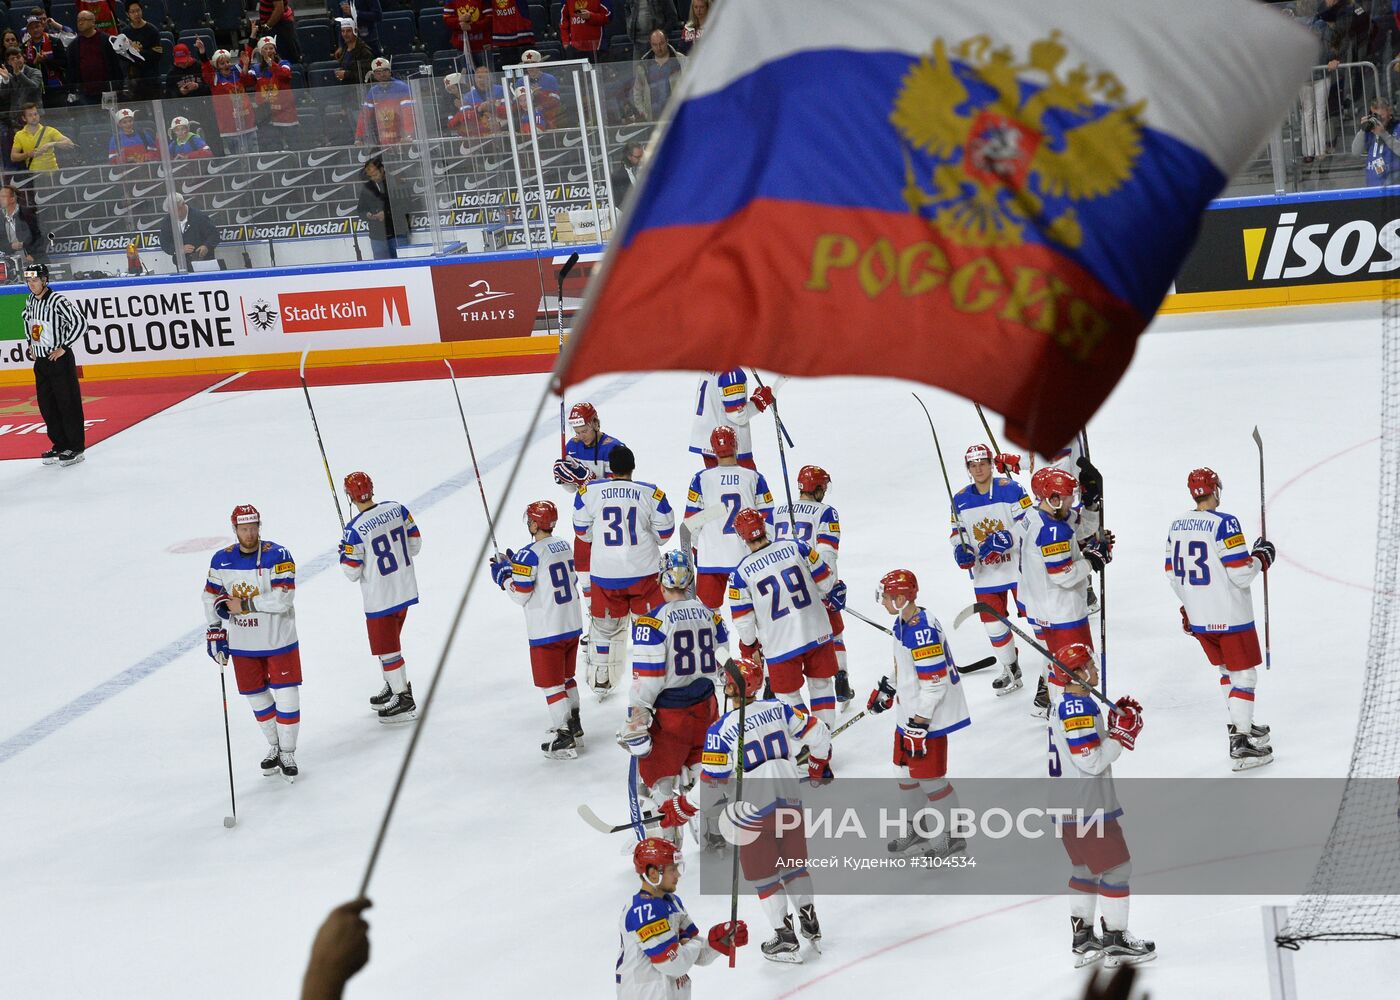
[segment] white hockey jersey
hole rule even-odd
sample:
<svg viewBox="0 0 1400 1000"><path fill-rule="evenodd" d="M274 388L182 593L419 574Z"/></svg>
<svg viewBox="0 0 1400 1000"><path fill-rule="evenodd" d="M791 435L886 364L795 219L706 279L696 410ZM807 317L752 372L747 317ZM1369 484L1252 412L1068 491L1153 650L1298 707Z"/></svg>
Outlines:
<svg viewBox="0 0 1400 1000"><path fill-rule="evenodd" d="M833 506L809 500L797 500L790 505L785 503L775 508L772 519L775 540L795 539L817 549L831 569L833 577L839 579L838 561L841 532L839 515Z"/></svg>
<svg viewBox="0 0 1400 1000"><path fill-rule="evenodd" d="M590 572L593 585L608 588L623 588L658 573L661 547L675 533L674 513L664 491L650 484L628 480L606 480L600 483L589 483L579 489L575 500L573 520L576 538L590 546Z"/></svg>
<svg viewBox="0 0 1400 1000"><path fill-rule="evenodd" d="M1252 556L1238 519L1219 510L1203 511L1192 510L1173 521L1167 537L1165 567L1174 591L1185 609L1193 631L1199 633L1223 633L1244 631L1254 627L1251 585L1262 569L1260 562Z"/></svg>
<svg viewBox="0 0 1400 1000"><path fill-rule="evenodd" d="M696 550L696 571L703 573L731 573L748 550L746 545L735 532L733 522L738 511L747 507L757 509L772 522L773 497L764 477L755 471L737 465L715 467L702 470L693 476L689 487L685 517L690 518L708 507L719 505L724 507L726 515L704 525L693 539Z"/></svg>
<svg viewBox="0 0 1400 1000"><path fill-rule="evenodd" d="M828 565L816 550L799 541L786 540L772 543L742 558L731 576L728 598L735 628L743 644L762 643L764 660L778 664L832 640L830 620L822 601L837 581Z"/></svg>
<svg viewBox="0 0 1400 1000"><path fill-rule="evenodd" d="M655 896L638 891L619 920L620 950L616 965L616 995L619 1000L688 1000L691 996L690 967L710 964L719 953L709 946L708 941L686 911L680 898L674 894Z"/></svg>
<svg viewBox="0 0 1400 1000"><path fill-rule="evenodd" d="M737 446L736 456L739 460L752 459L751 431L748 423L759 410L751 403L746 374L741 368L721 372L707 372L699 381L695 401L690 452L705 456L714 457L710 447L710 436L716 427L727 426L735 430Z"/></svg>
<svg viewBox="0 0 1400 1000"><path fill-rule="evenodd" d="M254 552L246 553L235 543L216 552L212 557L203 596L206 625L225 624L231 654L259 658L297 649L298 641L293 604L295 592L295 563L288 549L269 541L261 541ZM252 603L252 612L221 620L215 608L215 599L224 594Z"/></svg>
<svg viewBox="0 0 1400 1000"><path fill-rule="evenodd" d="M1105 820L1118 818L1123 812L1114 788L1111 766L1124 749L1116 740L1106 738L1103 720L1098 705L1088 695L1066 694L1051 710L1049 728L1048 773L1051 778L1068 780L1055 783L1051 793L1053 806L1082 810L1087 818L1101 811Z"/></svg>
<svg viewBox="0 0 1400 1000"><path fill-rule="evenodd" d="M413 560L421 549L421 534L406 506L394 501L382 501L356 515L345 528L340 559L341 567L349 579L360 583L366 618L387 616L419 602L419 597Z"/></svg>
<svg viewBox="0 0 1400 1000"><path fill-rule="evenodd" d="M898 730L904 732L902 722L914 716L928 719L928 736L941 736L969 726L971 722L964 692L941 623L921 608L912 620L895 619L893 646L894 650L896 699L900 708Z"/></svg>
<svg viewBox="0 0 1400 1000"><path fill-rule="evenodd" d="M727 788L739 753L743 754L744 800L748 808L736 822L740 826L756 827L763 817L784 805L801 806L796 759L799 746L805 744L814 756L830 758L831 730L814 715L800 712L776 699L754 700L746 706L742 740L739 735L739 713L737 709L727 712L709 727L701 761L701 809L709 814L721 800L730 798Z"/></svg>
<svg viewBox="0 0 1400 1000"><path fill-rule="evenodd" d="M1005 530L1011 534L1015 545L1006 553L989 553L986 560L978 556L971 571L976 594L1000 593L1012 589L1018 582L1020 558L1018 548L1021 536L1016 526L1033 506L1033 501L1020 484L1010 477L992 476L987 494L982 493L975 484L969 484L955 494L951 518L950 541L955 550L959 544L968 544L976 555L982 542L992 533Z"/></svg>
<svg viewBox="0 0 1400 1000"><path fill-rule="evenodd" d="M698 600L689 598L666 603L635 620L632 639L632 682L628 705L648 709L690 707L715 695L715 682L720 679L721 665L728 657L728 631L722 618Z"/></svg>
<svg viewBox="0 0 1400 1000"><path fill-rule="evenodd" d="M529 645L536 646L572 638L582 634L581 623L582 604L574 567L572 547L566 539L551 537L529 543L513 553L510 576L505 588L513 600L524 607Z"/></svg>
<svg viewBox="0 0 1400 1000"><path fill-rule="evenodd" d="M1088 622L1087 590L1092 570L1082 554L1076 536L1074 515L1065 521L1057 520L1038 508L1031 508L1026 514L1019 531L1021 570L1018 596L1032 618L1041 628L1068 628Z"/></svg>

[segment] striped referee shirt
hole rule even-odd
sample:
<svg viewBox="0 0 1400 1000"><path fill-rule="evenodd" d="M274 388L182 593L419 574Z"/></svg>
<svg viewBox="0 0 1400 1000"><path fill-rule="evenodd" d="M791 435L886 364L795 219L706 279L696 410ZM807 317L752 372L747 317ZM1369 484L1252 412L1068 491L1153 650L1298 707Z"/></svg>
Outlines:
<svg viewBox="0 0 1400 1000"><path fill-rule="evenodd" d="M54 349L60 347L68 349L84 334L86 323L79 310L71 300L47 287L42 297L29 296L23 311L23 320L29 352L31 359L47 356Z"/></svg>

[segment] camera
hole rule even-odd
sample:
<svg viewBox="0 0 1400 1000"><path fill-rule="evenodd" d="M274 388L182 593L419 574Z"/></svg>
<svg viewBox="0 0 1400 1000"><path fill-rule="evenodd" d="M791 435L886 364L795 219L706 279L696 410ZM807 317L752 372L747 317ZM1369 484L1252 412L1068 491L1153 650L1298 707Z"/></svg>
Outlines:
<svg viewBox="0 0 1400 1000"><path fill-rule="evenodd" d="M1361 121L1359 127L1364 131L1369 131L1381 125L1380 121L1374 114L1365 116Z"/></svg>

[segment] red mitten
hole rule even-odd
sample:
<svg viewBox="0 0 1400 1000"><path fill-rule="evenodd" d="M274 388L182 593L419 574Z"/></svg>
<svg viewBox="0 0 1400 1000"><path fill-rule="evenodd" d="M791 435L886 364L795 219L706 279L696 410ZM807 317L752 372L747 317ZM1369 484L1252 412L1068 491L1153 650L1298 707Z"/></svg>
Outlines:
<svg viewBox="0 0 1400 1000"><path fill-rule="evenodd" d="M1135 748L1135 741L1144 724L1141 705L1133 698L1125 697L1120 699L1110 716L1110 727L1109 736L1121 744L1123 748L1130 751Z"/></svg>
<svg viewBox="0 0 1400 1000"><path fill-rule="evenodd" d="M1021 455L1012 453L1000 453L993 458L994 465L997 471L1003 475L1020 473Z"/></svg>
<svg viewBox="0 0 1400 1000"><path fill-rule="evenodd" d="M759 412L762 412L774 404L774 395L771 387L765 386L761 386L754 391L750 398L752 403Z"/></svg>
<svg viewBox="0 0 1400 1000"><path fill-rule="evenodd" d="M697 808L691 805L683 794L672 797L661 804L660 811L662 818L660 824L662 828L673 828L683 826L698 812Z"/></svg>
<svg viewBox="0 0 1400 1000"><path fill-rule="evenodd" d="M746 923L740 920L732 923L727 921L713 926L708 933L708 942L711 948L723 955L728 956L732 955L735 949L748 944L748 933Z"/></svg>

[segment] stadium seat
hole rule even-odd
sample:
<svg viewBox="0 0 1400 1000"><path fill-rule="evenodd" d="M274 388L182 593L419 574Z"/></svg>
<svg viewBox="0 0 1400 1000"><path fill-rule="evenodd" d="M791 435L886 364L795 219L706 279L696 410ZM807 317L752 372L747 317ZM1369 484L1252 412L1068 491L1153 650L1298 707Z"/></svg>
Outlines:
<svg viewBox="0 0 1400 1000"><path fill-rule="evenodd" d="M243 3L239 0L208 0L208 4L213 26L216 31L225 31L240 34L244 31L248 16L245 12Z"/></svg>
<svg viewBox="0 0 1400 1000"><path fill-rule="evenodd" d="M423 66L428 65L428 61L417 53L392 57L393 75L398 78L405 79L418 75Z"/></svg>
<svg viewBox="0 0 1400 1000"><path fill-rule="evenodd" d="M415 20L411 12L407 11L384 12L379 29L379 40L382 51L391 58L412 52L415 39Z"/></svg>
<svg viewBox="0 0 1400 1000"><path fill-rule="evenodd" d="M444 49L434 52L432 61L434 76L441 78L451 73L461 71L463 64L463 55L459 50L451 49Z"/></svg>
<svg viewBox="0 0 1400 1000"><path fill-rule="evenodd" d="M310 64L307 69L308 84L310 88L341 86L341 81L334 75L340 67L336 61L323 61Z"/></svg>
<svg viewBox="0 0 1400 1000"><path fill-rule="evenodd" d="M50 8L50 17L66 27L74 28L76 19L76 6L73 0L54 0ZM159 25L160 23L153 18L148 10L145 18ZM120 19L125 20L124 11Z"/></svg>
<svg viewBox="0 0 1400 1000"><path fill-rule="evenodd" d="M170 19L173 23L177 32L200 27L206 27L208 17L204 0L169 0L168 6Z"/></svg>
<svg viewBox="0 0 1400 1000"><path fill-rule="evenodd" d="M553 37L557 34L557 25L551 24L549 17L549 5L536 3L529 6L529 16L534 28L536 39L540 40Z"/></svg>
<svg viewBox="0 0 1400 1000"><path fill-rule="evenodd" d="M174 46L176 42L175 36L167 31L161 31L161 38L163 50L160 65L160 74L163 81L174 66Z"/></svg>
<svg viewBox="0 0 1400 1000"><path fill-rule="evenodd" d="M213 31L206 27L185 28L179 32L178 41L187 43L198 60L198 55L194 45L195 39L202 39L205 45L205 53L211 60L215 51L220 47L216 42ZM173 51L172 53L172 65L173 63Z"/></svg>
<svg viewBox="0 0 1400 1000"><path fill-rule="evenodd" d="M418 18L418 34L423 52L436 52L449 47L450 40L443 21L443 9L439 7L424 7L420 12Z"/></svg>
<svg viewBox="0 0 1400 1000"><path fill-rule="evenodd" d="M303 23L299 21L296 28L296 36L302 51L303 60L308 63L320 62L330 60L336 47L333 34L328 23L322 22Z"/></svg>

